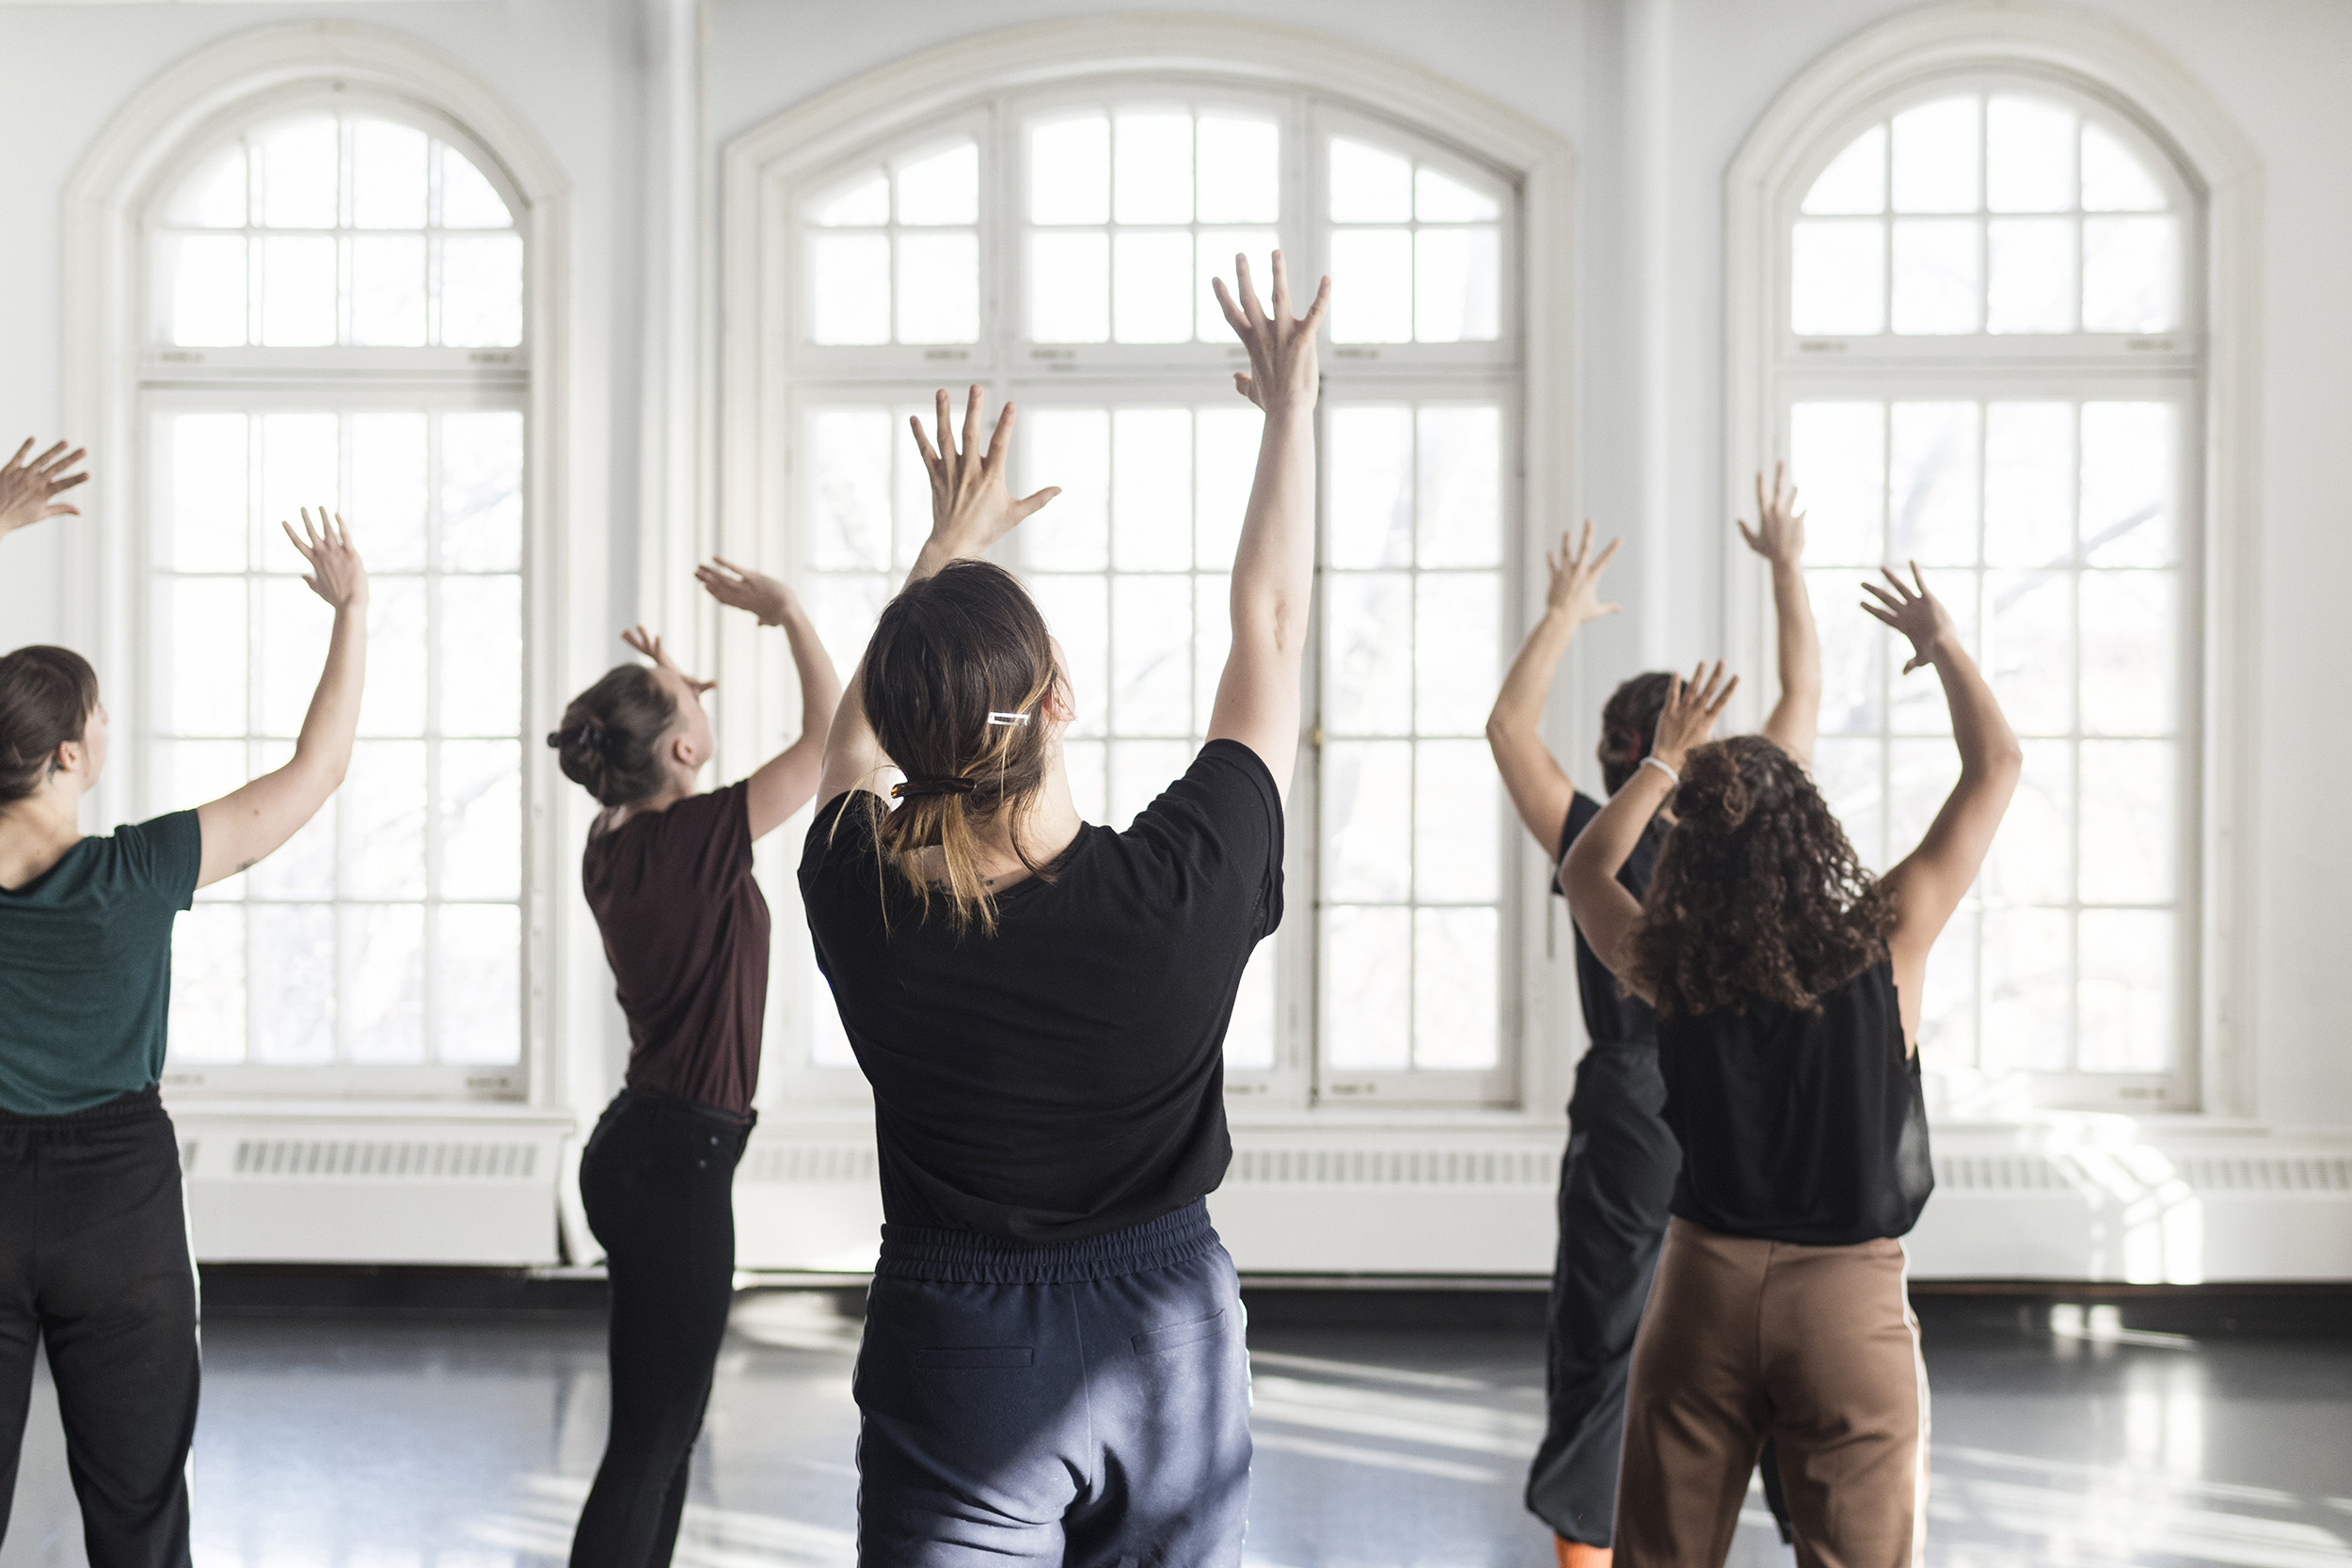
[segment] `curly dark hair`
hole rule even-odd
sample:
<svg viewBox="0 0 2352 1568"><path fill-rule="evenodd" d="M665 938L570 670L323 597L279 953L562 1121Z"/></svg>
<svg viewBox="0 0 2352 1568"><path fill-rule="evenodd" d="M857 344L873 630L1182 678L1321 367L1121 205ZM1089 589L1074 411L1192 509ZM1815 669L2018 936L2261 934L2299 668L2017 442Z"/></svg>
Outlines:
<svg viewBox="0 0 2352 1568"><path fill-rule="evenodd" d="M1676 817L1629 942L1628 983L1651 994L1661 1017L1744 1009L1754 1002L1818 1012L1819 999L1883 958L1896 913L1890 895L1862 864L1811 777L1788 752L1764 736L1742 736L1697 748L1687 756L1674 798Z"/></svg>

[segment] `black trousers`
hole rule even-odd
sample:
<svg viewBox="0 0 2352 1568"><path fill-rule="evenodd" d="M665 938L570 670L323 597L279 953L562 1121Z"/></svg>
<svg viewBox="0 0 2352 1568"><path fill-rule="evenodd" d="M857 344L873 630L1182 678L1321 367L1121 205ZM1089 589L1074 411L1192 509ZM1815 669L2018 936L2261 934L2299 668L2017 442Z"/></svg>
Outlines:
<svg viewBox="0 0 2352 1568"><path fill-rule="evenodd" d="M1665 1095L1654 1041L1596 1045L1580 1060L1568 1110L1571 1135L1565 1154L1558 1197L1558 1244L1549 1299L1547 1372L1547 1429L1527 1480L1525 1505L1564 1540L1601 1547L1612 1545L1631 1354L1668 1225L1681 1152L1662 1116ZM1768 1446L1762 1465L1767 1496L1785 1540L1789 1536L1777 1465Z"/></svg>
<svg viewBox="0 0 2352 1568"><path fill-rule="evenodd" d="M578 1524L569 1560L573 1568L658 1568L670 1563L688 1487L691 1449L701 1427L732 1298L734 1270L733 1177L749 1134L750 1122L690 1101L624 1090L606 1110L583 1150L580 1186L591 1229L606 1250L611 1297L609 1356L612 1406L607 1448Z"/></svg>
<svg viewBox="0 0 2352 1568"><path fill-rule="evenodd" d="M1250 1457L1248 1364L1235 1271L1200 1202L1149 1223L1080 1243L1027 1247L965 1233L885 1226L853 1385L860 1412L858 1560L871 1568L1232 1568L1240 1562Z"/></svg>
<svg viewBox="0 0 2352 1568"><path fill-rule="evenodd" d="M0 1539L12 1504L38 1344L45 1344L61 1414L71 1477L78 1499L90 1568L187 1568L190 1559L187 1465L199 1402L198 1295L187 1231L177 1132L152 1089L73 1116L29 1117L0 1113Z"/></svg>

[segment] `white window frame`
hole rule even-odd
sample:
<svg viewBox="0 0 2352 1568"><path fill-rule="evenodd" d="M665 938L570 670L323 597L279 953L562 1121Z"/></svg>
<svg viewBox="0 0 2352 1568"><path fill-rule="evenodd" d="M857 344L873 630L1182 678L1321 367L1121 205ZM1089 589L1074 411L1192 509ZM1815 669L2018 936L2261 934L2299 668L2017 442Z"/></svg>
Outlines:
<svg viewBox="0 0 2352 1568"><path fill-rule="evenodd" d="M2228 853L2251 798L2252 661L2242 649L2254 619L2257 432L2252 410L2259 201L2252 151L2193 79L2125 28L2079 15L1943 6L1893 19L1836 49L1786 89L1751 134L1727 173L1724 506L1738 515L1750 473L1785 453L1787 407L1812 389L1837 387L1863 396L2003 397L2042 389L2050 396L2176 395L2184 404L2182 625L2185 640L2182 744L2188 754L2179 906L2185 972L2175 1070L2163 1074L2038 1074L2026 1100L1961 1105L1963 1119L2006 1119L2046 1106L2244 1115L2252 1109L2250 884L2246 857ZM1788 229L1812 176L1871 119L1945 91L1980 90L2009 84L2074 101L2103 120L2125 127L2172 189L2183 234L2183 320L2177 332L2141 339L2094 335L1801 340L1788 330ZM1726 552L1725 644L1752 668L1770 668L1771 604L1760 569L1740 551Z"/></svg>
<svg viewBox="0 0 2352 1568"><path fill-rule="evenodd" d="M1518 275L1502 310L1504 364L1488 344L1454 357L1480 384L1515 383L1505 436L1513 446L1505 573L1515 616L1530 613L1540 592L1525 567L1535 552L1525 520L1549 497L1565 505L1566 455L1553 435L1532 446L1524 432L1565 429L1569 155L1554 137L1501 109L1367 50L1255 24L1120 17L1075 27L1026 28L918 56L739 136L725 151L723 374L718 535L727 547L792 567L790 438L807 377L851 378L800 357L796 267L788 266L798 196L862 155L952 122L976 102L1015 102L1026 112L1056 100L1074 105L1150 94L1209 107L1231 96L1258 108L1286 100L1285 196L1278 229L1310 277L1323 270L1319 182L1308 177L1326 105L1411 143L1424 143L1518 192L1517 221L1505 223L1506 272ZM1571 965L1545 962L1544 881L1506 858L1501 1021L1504 1061L1495 1079L1451 1101L1426 1095L1392 1110L1374 1097L1318 1096L1313 1079L1312 1017L1295 977L1314 973L1312 733L1290 799L1290 862L1277 1072L1233 1076L1234 1108L1245 1115L1339 1118L1476 1110L1511 1118L1548 1114L1567 1081L1575 1008ZM1006 359L1016 340L985 328L961 375L1017 399L1026 385L1128 380L1155 368L1217 377L1241 356L1236 344L1040 344L1043 372ZM1327 386L1442 395L1449 383L1424 345L1380 345L1364 355L1327 351ZM778 1105L821 1095L847 1109L864 1101L863 1083L821 1086L803 1066L807 1045L788 1033L804 998L779 997L764 1098ZM787 725L792 684L752 668L753 645L718 626L721 660L742 657L748 677L732 680L742 719L723 721L721 736L771 734ZM1024 210L1017 188L997 193L998 256L1017 263ZM998 264L993 308L1008 329L1025 308L1017 272ZM801 843L787 829L788 853L779 853L771 893L788 888ZM982 178L1018 186L1020 160L1003 159ZM937 376L947 365L927 361L905 380ZM750 745L726 768L754 762ZM798 921L778 919L780 942Z"/></svg>
<svg viewBox="0 0 2352 1568"><path fill-rule="evenodd" d="M91 446L130 459L91 487L84 527L70 537L63 618L70 640L92 651L122 733L142 736L148 427L151 406L326 390L330 399L520 407L525 419L523 732L527 741L549 727L578 673L566 653L579 577L602 583L602 542L578 543L560 523L565 497L569 183L538 136L485 82L405 35L335 21L262 29L220 41L183 60L134 101L97 138L65 192L66 407L71 424ZM376 114L427 130L470 157L508 201L525 248L523 345L487 349L189 349L155 342L150 214L195 162L252 123L320 106ZM579 939L577 871L558 847L576 843L587 817L565 800L543 748L524 747L522 1053L514 1067L234 1067L168 1074L175 1098L292 1101L357 1099L427 1106L471 1101L559 1103L568 1065L554 1055L567 1016L587 1017L574 965L558 960ZM103 781L93 804L100 830L135 816L141 759L134 746Z"/></svg>

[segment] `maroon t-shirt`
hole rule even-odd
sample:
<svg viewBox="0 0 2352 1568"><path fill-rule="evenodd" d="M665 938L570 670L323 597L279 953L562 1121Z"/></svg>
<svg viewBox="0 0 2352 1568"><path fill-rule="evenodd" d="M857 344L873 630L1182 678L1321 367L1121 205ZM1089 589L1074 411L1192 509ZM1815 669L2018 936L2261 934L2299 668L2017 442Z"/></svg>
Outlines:
<svg viewBox="0 0 2352 1568"><path fill-rule="evenodd" d="M633 1042L626 1074L628 1087L692 1100L739 1115L749 1112L758 1070L769 960L770 912L754 877L746 784L687 798L660 812L632 816L612 832L592 834L583 856L581 881L597 923Z"/></svg>

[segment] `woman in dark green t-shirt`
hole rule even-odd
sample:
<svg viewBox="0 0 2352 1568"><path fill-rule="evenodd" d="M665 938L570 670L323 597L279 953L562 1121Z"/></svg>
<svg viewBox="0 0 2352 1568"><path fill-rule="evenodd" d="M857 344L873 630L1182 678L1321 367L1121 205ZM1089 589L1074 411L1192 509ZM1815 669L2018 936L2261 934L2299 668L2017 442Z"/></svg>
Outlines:
<svg viewBox="0 0 2352 1568"><path fill-rule="evenodd" d="M96 836L81 833L77 813L108 760L108 720L90 664L67 648L29 645L0 657L0 1476L14 1473L37 1341L46 1343L92 1562L187 1563L189 1557L185 1466L199 1399L195 1278L187 1243L177 1136L157 1093L167 1045L172 923L198 888L243 871L279 847L313 816L342 780L351 756L364 675L367 576L340 518L304 513L304 531L286 531L310 569L305 580L335 611L329 653L291 762L217 800ZM53 451L27 466L21 451L0 473L0 533L63 510L53 502L67 463Z"/></svg>

